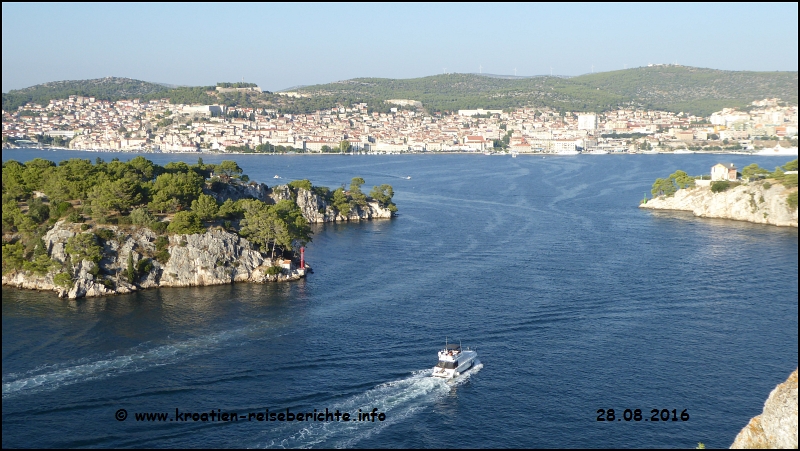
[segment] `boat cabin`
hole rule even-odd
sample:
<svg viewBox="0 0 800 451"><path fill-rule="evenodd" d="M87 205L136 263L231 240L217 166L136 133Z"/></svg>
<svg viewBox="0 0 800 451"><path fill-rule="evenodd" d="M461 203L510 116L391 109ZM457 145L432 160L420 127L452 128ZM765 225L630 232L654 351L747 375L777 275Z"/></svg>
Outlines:
<svg viewBox="0 0 800 451"><path fill-rule="evenodd" d="M445 348L439 352L439 362L438 366L449 369L451 368L455 368L455 366L442 366L442 364L450 364L454 365L458 358L461 353L461 346L457 344L447 344Z"/></svg>

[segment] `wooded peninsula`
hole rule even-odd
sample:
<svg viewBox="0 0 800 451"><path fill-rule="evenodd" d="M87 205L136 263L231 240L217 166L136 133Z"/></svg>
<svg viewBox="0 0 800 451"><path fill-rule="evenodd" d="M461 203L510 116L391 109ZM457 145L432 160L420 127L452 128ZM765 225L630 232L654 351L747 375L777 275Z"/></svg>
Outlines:
<svg viewBox="0 0 800 451"><path fill-rule="evenodd" d="M394 193L390 185L375 186L367 196L360 188L366 183L360 176L353 178L348 189L313 186L309 180L298 180L271 188L251 181L236 162L227 160L217 164L171 162L162 167L139 155L127 162L79 159L64 160L58 164L38 158L23 164L13 160L4 162L2 180L3 223L2 264L3 284L36 289L51 289L69 298L129 292L148 287L206 285L243 281L262 282L294 279L305 276L306 265L299 266L299 249L311 241L310 223L330 222L392 217L398 209L392 201Z"/></svg>

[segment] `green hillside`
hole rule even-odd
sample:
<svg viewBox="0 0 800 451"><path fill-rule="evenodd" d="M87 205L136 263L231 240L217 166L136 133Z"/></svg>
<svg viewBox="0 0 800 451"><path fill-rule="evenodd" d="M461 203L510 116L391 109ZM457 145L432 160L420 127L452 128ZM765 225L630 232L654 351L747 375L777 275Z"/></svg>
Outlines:
<svg viewBox="0 0 800 451"><path fill-rule="evenodd" d="M745 107L754 100L777 97L796 106L798 101L798 72L741 72L668 65L591 74L570 78L547 76L511 79L473 74L447 74L411 79L360 78L327 84L299 87L294 90L309 96L297 98L270 93L239 92L217 93L213 87L183 87L171 88L158 84L123 78L107 78L92 80L52 82L3 94L3 109L12 111L28 102L46 105L50 99L65 98L70 95L93 96L103 100L168 98L173 103L218 103L230 106L261 107L275 109L282 113L308 113L321 109L361 102L367 103L371 110L384 111L391 107L383 101L396 98L418 100L429 112L476 108L505 109L531 106L566 111L604 111L626 106L690 113L705 116L724 107Z"/></svg>
<svg viewBox="0 0 800 451"><path fill-rule="evenodd" d="M216 103L217 99L206 93L214 87L169 87L159 84L126 78L112 77L98 79L49 82L18 90L13 90L2 94L2 108L7 111L13 111L29 102L45 106L53 99L65 99L72 95L92 97L102 100L112 101L137 98L145 100L168 98L174 103Z"/></svg>
<svg viewBox="0 0 800 451"><path fill-rule="evenodd" d="M690 112L707 115L724 107L743 107L755 100L777 97L794 105L798 103L798 72L769 72L723 71L711 69L669 65L640 68L584 75L570 79L570 81L629 99L646 108Z"/></svg>
<svg viewBox="0 0 800 451"><path fill-rule="evenodd" d="M743 107L754 100L775 96L796 105L798 88L797 72L737 72L679 66L655 66L586 75L570 78L544 76L519 79L505 79L472 74L450 74L404 80L365 78L299 88L296 91L310 94L319 101L325 99L329 102L339 99L363 99L369 101L402 98L421 101L426 108L436 111L475 108L512 108L526 106L547 107L562 111L601 111L622 106L635 106L672 111L683 111L700 115L707 115L724 107Z"/></svg>
<svg viewBox="0 0 800 451"><path fill-rule="evenodd" d="M50 82L18 90L13 90L2 94L2 108L7 111L16 110L18 106L31 102L42 105L47 105L51 99L64 99L71 95L87 96L105 100L115 100L139 97L154 93L160 93L170 90L163 85L125 78L111 77L88 80L75 80Z"/></svg>

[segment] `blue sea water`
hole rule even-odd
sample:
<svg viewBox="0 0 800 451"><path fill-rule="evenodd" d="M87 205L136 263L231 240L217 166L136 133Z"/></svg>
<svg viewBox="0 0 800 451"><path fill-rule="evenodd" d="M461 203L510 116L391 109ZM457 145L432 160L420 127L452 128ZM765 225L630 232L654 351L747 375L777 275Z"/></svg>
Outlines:
<svg viewBox="0 0 800 451"><path fill-rule="evenodd" d="M581 156L571 157L452 155L366 156L239 156L234 157L252 179L271 184L302 178L334 188L359 175L371 185L392 184L400 214L396 219L318 226L306 257L315 270L306 280L292 283L150 290L130 295L69 301L56 298L54 294L2 288L2 447L692 447L701 441L709 447L727 447L750 418L759 414L770 391L798 366L798 229L698 218L686 213L642 211L636 206L654 180L682 168L691 174L705 173L719 161L775 167L789 158L699 155ZM354 413L376 409L386 415L383 422L135 421L135 413L168 412L174 420L175 408L183 412L238 412L339 410ZM477 348L482 364L453 385L426 376L446 338ZM133 155L16 150L3 152L3 160L88 158L129 159ZM161 165L173 160L196 161L197 155L145 155ZM615 409L615 422L597 422L597 409ZM651 409L669 409L670 421L651 422ZM624 420L624 409L642 409L643 421ZM687 421L671 421L672 410L689 414ZM129 412L125 422L114 418L120 408ZM205 162L219 162L225 157L204 155Z"/></svg>

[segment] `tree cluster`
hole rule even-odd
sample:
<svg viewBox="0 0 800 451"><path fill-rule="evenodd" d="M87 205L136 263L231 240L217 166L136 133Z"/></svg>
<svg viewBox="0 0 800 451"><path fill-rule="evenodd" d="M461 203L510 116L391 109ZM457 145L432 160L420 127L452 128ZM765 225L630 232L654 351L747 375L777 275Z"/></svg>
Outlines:
<svg viewBox="0 0 800 451"><path fill-rule="evenodd" d="M681 170L678 170L666 178L658 178L653 184L651 192L654 196L672 196L679 189L695 186L695 178L690 176L685 172Z"/></svg>
<svg viewBox="0 0 800 451"><path fill-rule="evenodd" d="M102 255L103 243L115 239L114 233L99 226L108 223L148 227L157 233L184 234L202 233L210 226L219 226L239 233L273 256L291 252L311 241L311 229L296 202L297 190L305 189L327 200L340 213L346 216L354 209L365 206L369 199L361 190L364 179L357 177L352 179L349 189L340 188L332 192L327 187L314 187L308 179L289 183L294 198L271 205L255 199L226 200L220 204L214 196L224 184L245 183L248 179L236 161L226 160L218 164L205 164L200 158L194 166L181 162L171 162L161 167L139 155L127 162L78 159L65 160L57 164L40 158L23 163L11 160L3 163L2 185L3 271L24 269L42 274L59 267L60 263L50 260L41 237L60 219L82 224L82 233L70 238L65 249L73 262L92 261L97 268ZM373 187L370 197L386 208L397 211L392 199L394 192L390 185ZM155 260L165 263L169 258L167 238L160 236L156 243ZM129 280L134 280L143 273L130 262L126 274ZM70 271L65 267L67 273L58 280L66 284Z"/></svg>

